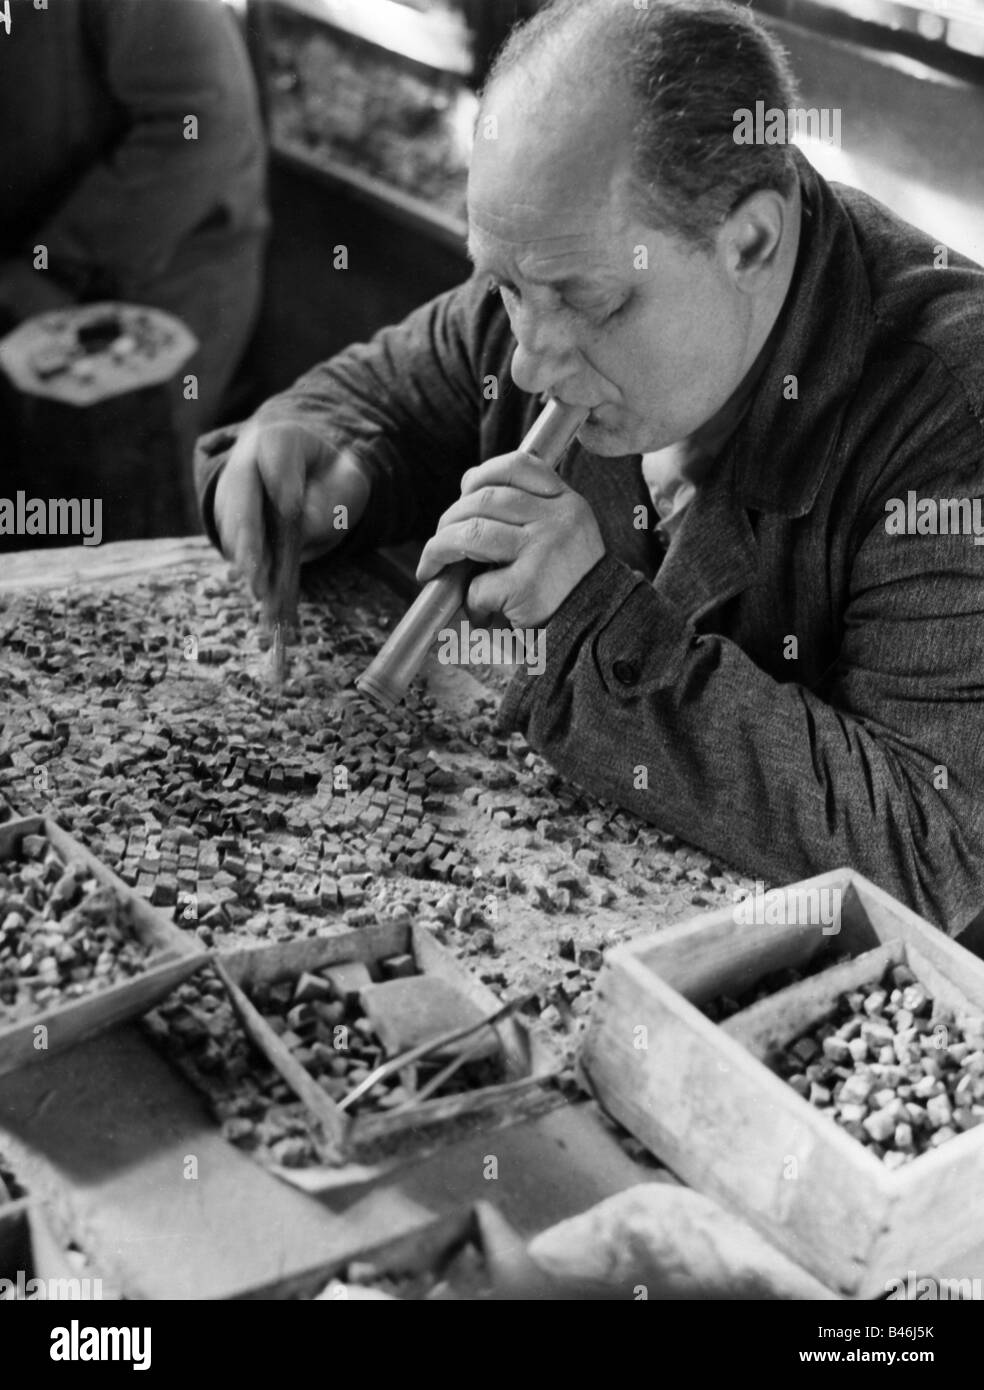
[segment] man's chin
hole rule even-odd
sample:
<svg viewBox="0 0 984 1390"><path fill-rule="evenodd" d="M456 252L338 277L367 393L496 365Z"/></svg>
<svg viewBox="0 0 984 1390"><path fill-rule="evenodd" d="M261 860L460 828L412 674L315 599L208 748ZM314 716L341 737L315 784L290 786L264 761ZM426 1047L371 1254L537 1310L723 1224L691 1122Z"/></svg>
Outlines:
<svg viewBox="0 0 984 1390"><path fill-rule="evenodd" d="M614 425L607 424L590 417L578 432L577 438L584 448L602 457L619 457L629 454L642 452L636 440L631 437L631 433Z"/></svg>

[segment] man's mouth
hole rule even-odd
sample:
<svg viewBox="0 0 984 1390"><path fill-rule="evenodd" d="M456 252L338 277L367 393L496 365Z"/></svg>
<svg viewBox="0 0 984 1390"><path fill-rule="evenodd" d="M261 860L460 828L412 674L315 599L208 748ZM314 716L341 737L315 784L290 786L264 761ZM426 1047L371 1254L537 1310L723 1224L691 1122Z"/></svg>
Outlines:
<svg viewBox="0 0 984 1390"><path fill-rule="evenodd" d="M552 399L565 406L572 406L589 410L584 424L591 426L605 427L606 423L604 417L605 413L614 411L616 406L611 402L605 401L592 405L585 402L572 401L551 393L542 393L539 399L541 405L545 405ZM610 427L614 423L610 418L607 423Z"/></svg>

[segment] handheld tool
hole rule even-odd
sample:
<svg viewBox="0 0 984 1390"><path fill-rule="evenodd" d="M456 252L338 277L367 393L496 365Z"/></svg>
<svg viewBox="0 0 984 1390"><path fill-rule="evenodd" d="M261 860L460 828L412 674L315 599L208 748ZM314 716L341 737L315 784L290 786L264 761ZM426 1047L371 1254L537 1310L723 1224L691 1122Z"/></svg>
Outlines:
<svg viewBox="0 0 984 1390"><path fill-rule="evenodd" d="M287 647L298 622L298 607L302 542L302 519L299 513L289 517L277 516L274 523L274 571L272 587L265 609L265 618L272 631L269 673L272 684L280 688L285 680L287 660Z"/></svg>
<svg viewBox="0 0 984 1390"><path fill-rule="evenodd" d="M469 583L478 567L473 561L466 559L449 565L427 583L375 658L356 682L357 689L383 708L394 708L404 697L411 681L421 667L434 640L463 604ZM587 409L551 400L537 418L518 448L522 452L533 455L552 468L556 468L589 413Z"/></svg>

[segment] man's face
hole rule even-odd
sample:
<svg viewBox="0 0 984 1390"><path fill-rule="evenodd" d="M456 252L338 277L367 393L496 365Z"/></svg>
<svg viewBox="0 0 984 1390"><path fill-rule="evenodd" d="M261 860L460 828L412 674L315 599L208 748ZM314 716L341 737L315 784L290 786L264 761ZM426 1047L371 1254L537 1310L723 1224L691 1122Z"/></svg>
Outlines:
<svg viewBox="0 0 984 1390"><path fill-rule="evenodd" d="M537 102L533 113L509 76L490 94L484 116L495 115L498 129L480 121L469 184L470 249L477 271L488 274L501 293L517 344L511 371L520 389L593 408L578 438L593 452L610 456L654 450L684 438L712 418L733 392L753 361L753 307L733 282L723 237L711 253L693 250L678 239L646 227L632 207L627 152L629 110L588 104L580 110L561 110Z"/></svg>

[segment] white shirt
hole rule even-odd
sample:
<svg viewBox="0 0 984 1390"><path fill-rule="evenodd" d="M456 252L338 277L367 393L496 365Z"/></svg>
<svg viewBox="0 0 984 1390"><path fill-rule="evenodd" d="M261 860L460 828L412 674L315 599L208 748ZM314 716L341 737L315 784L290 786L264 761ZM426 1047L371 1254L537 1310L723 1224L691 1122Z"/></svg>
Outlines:
<svg viewBox="0 0 984 1390"><path fill-rule="evenodd" d="M696 493L696 486L684 473L685 466L694 458L686 440L657 451L643 455L641 463L643 476L659 518L655 528L665 547L669 547L677 532L685 510Z"/></svg>

